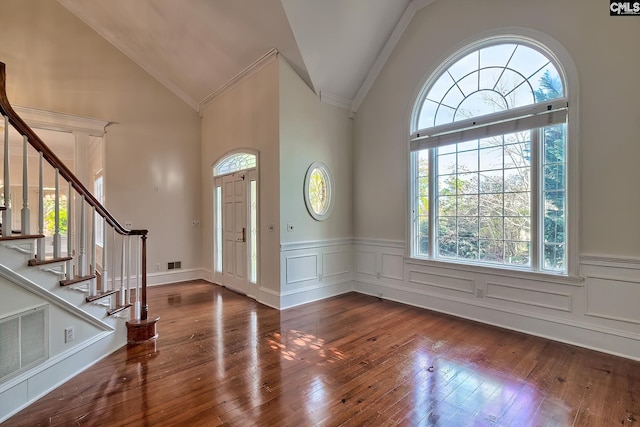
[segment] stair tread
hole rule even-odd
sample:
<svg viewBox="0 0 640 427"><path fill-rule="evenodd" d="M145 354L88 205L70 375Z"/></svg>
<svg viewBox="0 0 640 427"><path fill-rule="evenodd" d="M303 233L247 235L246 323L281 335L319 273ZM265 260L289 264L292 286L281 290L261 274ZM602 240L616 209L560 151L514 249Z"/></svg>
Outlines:
<svg viewBox="0 0 640 427"><path fill-rule="evenodd" d="M126 309L131 307L133 305L130 303L123 305L115 307L116 308L107 311L108 315L112 315L122 311Z"/></svg>
<svg viewBox="0 0 640 427"><path fill-rule="evenodd" d="M89 275L76 277L72 279L65 280L61 280L60 282L60 286L67 286L75 284L96 278L96 274L91 274Z"/></svg>
<svg viewBox="0 0 640 427"><path fill-rule="evenodd" d="M34 235L20 235L4 236L0 236L0 241L7 240L13 240L30 239L34 239L46 237L44 235L40 234L36 234Z"/></svg>
<svg viewBox="0 0 640 427"><path fill-rule="evenodd" d="M28 262L28 266L37 266L55 263L64 262L74 259L71 257L61 257L59 258L47 259L43 260L39 260L34 258L29 260Z"/></svg>
<svg viewBox="0 0 640 427"><path fill-rule="evenodd" d="M92 302L100 299L114 294L118 292L117 290L109 290L111 291L99 292L95 295L87 296L86 299L87 302Z"/></svg>

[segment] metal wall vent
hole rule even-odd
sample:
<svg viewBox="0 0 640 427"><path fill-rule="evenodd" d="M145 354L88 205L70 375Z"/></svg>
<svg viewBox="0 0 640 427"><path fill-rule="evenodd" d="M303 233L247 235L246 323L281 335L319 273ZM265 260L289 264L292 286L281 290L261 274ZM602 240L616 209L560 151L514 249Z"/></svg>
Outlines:
<svg viewBox="0 0 640 427"><path fill-rule="evenodd" d="M48 358L48 304L0 319L0 382L10 376L34 366Z"/></svg>

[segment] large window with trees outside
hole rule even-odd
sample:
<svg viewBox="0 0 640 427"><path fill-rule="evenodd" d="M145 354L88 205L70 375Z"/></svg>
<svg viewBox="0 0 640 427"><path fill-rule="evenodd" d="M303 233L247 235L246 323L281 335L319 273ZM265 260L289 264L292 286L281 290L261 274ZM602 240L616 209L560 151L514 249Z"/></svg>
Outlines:
<svg viewBox="0 0 640 427"><path fill-rule="evenodd" d="M513 39L493 40L463 51L441 66L427 82L415 105L411 129L412 257L567 274L567 130L568 102L566 96L566 82L560 66L545 49L528 41Z"/></svg>

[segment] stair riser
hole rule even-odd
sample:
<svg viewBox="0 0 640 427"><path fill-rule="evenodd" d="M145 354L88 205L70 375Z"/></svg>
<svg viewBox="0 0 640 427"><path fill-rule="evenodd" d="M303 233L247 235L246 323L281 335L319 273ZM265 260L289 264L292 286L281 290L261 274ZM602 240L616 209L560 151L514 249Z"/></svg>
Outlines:
<svg viewBox="0 0 640 427"><path fill-rule="evenodd" d="M114 326L121 321L125 313L118 313L122 316L108 316L107 311L111 306L102 305L113 297L116 302L117 295L109 297L96 301L88 303L84 300L89 293L81 292L72 288L79 287L86 284L87 288L89 282L83 282L67 287L60 286L60 280L64 279L63 275L54 274L48 271L52 269L61 270L65 267L63 263L58 263L32 267L27 265L28 260L33 258L33 254L25 254L15 249L8 246L7 242L3 242L0 246L0 264L1 264L13 270L18 274L37 284L46 290L62 298L96 318L104 321ZM17 242L11 242L11 245L15 245L21 248L28 248L33 245L31 243Z"/></svg>

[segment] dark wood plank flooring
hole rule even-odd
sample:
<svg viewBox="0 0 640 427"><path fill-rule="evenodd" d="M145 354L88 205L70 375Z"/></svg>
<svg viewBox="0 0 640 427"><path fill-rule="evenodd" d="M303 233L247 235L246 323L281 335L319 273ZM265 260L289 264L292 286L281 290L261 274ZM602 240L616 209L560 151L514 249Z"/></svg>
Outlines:
<svg viewBox="0 0 640 427"><path fill-rule="evenodd" d="M355 293L351 293L280 312L207 282L190 282L149 288L149 301L152 314L160 315L159 337L154 344L122 348L6 421L2 426L366 426L640 426L640 363Z"/></svg>

